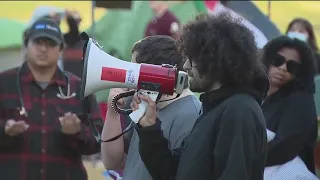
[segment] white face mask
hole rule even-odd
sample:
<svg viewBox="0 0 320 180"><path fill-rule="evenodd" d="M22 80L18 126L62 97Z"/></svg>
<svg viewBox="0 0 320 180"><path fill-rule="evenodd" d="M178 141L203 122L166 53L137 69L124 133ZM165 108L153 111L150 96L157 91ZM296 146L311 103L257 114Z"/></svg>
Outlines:
<svg viewBox="0 0 320 180"><path fill-rule="evenodd" d="M288 32L287 36L293 39L298 39L304 42L307 42L308 38L309 37L305 34L298 32Z"/></svg>

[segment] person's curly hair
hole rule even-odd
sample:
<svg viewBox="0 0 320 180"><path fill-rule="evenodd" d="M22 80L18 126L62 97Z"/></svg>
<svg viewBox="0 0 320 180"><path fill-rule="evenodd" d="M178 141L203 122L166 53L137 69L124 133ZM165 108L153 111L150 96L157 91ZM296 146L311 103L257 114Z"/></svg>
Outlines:
<svg viewBox="0 0 320 180"><path fill-rule="evenodd" d="M293 39L286 36L280 36L270 41L264 46L262 56L262 61L266 68L268 70L273 61L274 54L279 52L282 48L291 48L297 50L299 53L301 61L301 65L299 70L295 78L292 82L293 82L294 88L312 93L316 92L315 91L315 87L314 78L316 71L314 64L314 57L311 48L305 43L297 39Z"/></svg>
<svg viewBox="0 0 320 180"><path fill-rule="evenodd" d="M188 23L183 27L178 40L180 50L185 57L189 59L191 63L195 63L200 75L208 77L213 81L219 82L223 86L241 87L245 86L250 87L254 86L257 76L265 76L265 72L262 63L258 59L258 51L253 34L246 26L241 23L241 19L235 19L228 13L219 13L217 16L202 14L196 17L196 20Z"/></svg>

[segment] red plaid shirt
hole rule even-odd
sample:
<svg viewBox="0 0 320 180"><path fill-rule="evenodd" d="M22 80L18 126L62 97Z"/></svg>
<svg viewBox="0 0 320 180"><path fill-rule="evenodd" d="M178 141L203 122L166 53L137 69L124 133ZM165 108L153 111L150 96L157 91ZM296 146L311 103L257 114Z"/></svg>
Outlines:
<svg viewBox="0 0 320 180"><path fill-rule="evenodd" d="M58 86L60 86L65 94L67 93L67 75L57 69L53 79L46 89L42 89L34 80L28 67L25 62L20 70L20 85L24 103L29 117L19 116L19 109L21 106L18 91L17 80L18 68L9 70L0 74L0 174L0 180L87 180L87 176L86 171L82 163L81 155L88 155L100 152L100 145L96 141L89 128L88 121L84 118L83 102L78 95L73 98L64 100L57 97L57 93L59 93ZM61 132L61 127L58 118L67 112L74 112L82 121L82 129L80 133L75 135L66 135ZM21 135L14 137L8 137L4 132L4 125L7 119L24 120L30 125L29 129ZM92 97L91 105L93 121L101 133L103 125L95 99L95 97ZM80 82L78 78L72 74L68 75L71 88L71 92L78 92L80 88Z"/></svg>

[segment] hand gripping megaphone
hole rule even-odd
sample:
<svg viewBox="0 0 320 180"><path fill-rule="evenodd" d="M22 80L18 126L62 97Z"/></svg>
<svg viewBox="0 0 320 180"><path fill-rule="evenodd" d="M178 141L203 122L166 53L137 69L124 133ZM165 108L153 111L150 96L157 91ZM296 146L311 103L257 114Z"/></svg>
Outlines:
<svg viewBox="0 0 320 180"><path fill-rule="evenodd" d="M177 71L177 67L165 65L160 66L156 65L132 63L118 59L104 52L96 40L89 38L84 49L84 67L81 81L80 98L82 99L91 94L104 89L119 88L131 88L150 97L155 102L163 94L172 95L175 93L180 96L188 80L187 72ZM125 111L136 124L144 114L147 106L146 102L142 101L139 105L139 109L134 111L131 110ZM116 101L124 97L134 95L134 90L133 93L124 93L119 95L114 98L113 108L117 110Z"/></svg>

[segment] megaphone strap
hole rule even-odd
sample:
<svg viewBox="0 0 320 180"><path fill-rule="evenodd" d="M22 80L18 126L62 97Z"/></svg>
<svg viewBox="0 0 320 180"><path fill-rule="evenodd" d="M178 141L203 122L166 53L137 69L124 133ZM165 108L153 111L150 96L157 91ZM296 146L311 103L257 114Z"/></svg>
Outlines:
<svg viewBox="0 0 320 180"><path fill-rule="evenodd" d="M122 98L123 98L127 97L132 96L134 95L136 91L134 90L132 91L130 91L122 93L119 94L114 97L111 102L111 106L114 111L120 114L123 114L128 115L133 112L131 109L122 109L117 106L117 102Z"/></svg>

